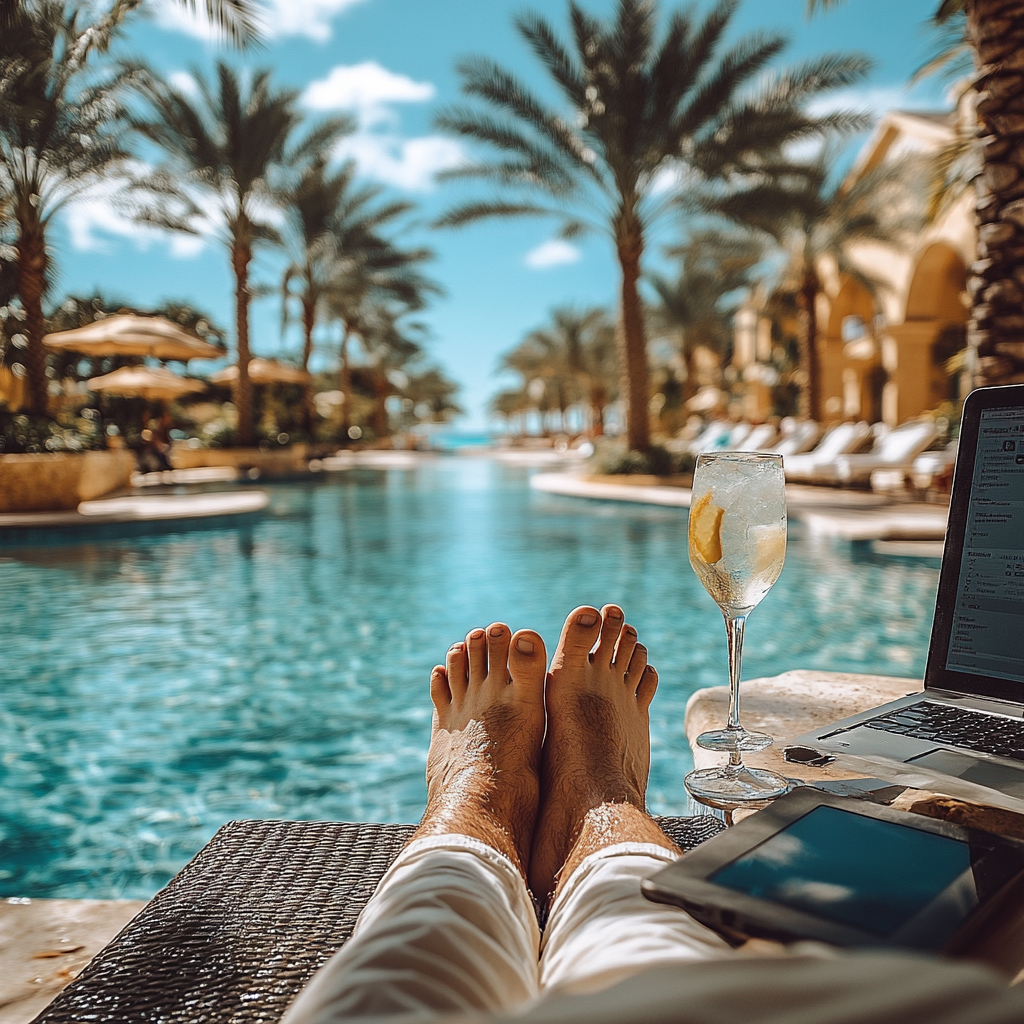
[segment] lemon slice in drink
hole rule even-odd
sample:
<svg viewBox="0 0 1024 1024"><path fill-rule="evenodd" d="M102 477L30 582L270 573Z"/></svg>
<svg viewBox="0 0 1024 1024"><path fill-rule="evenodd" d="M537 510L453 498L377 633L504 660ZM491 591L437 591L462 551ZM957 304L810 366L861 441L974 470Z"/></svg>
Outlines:
<svg viewBox="0 0 1024 1024"><path fill-rule="evenodd" d="M722 508L712 503L712 492L708 491L697 500L691 508L689 522L689 542L691 548L705 564L713 565L722 558L721 526L724 513Z"/></svg>

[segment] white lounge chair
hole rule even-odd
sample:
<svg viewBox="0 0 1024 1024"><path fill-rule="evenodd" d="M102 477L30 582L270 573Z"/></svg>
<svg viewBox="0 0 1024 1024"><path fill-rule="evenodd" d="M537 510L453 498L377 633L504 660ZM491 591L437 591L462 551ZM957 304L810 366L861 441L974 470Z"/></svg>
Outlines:
<svg viewBox="0 0 1024 1024"><path fill-rule="evenodd" d="M744 444L752 429L751 425L745 422L740 422L732 426L723 441L714 448L714 450L723 451L733 451L744 450Z"/></svg>
<svg viewBox="0 0 1024 1024"><path fill-rule="evenodd" d="M712 421L704 429L689 445L689 449L694 455L704 451L715 450L725 443L734 426L726 421Z"/></svg>
<svg viewBox="0 0 1024 1024"><path fill-rule="evenodd" d="M918 421L909 423L890 431L876 442L874 449L869 453L841 455L830 464L821 464L813 470L812 479L816 482L838 483L848 485L868 484L873 472L880 470L910 472L915 459L932 443L936 435L936 427L932 421Z"/></svg>
<svg viewBox="0 0 1024 1024"><path fill-rule="evenodd" d="M767 451L767 447L777 434L776 428L770 424L761 424L752 428L743 440L730 450L746 452Z"/></svg>
<svg viewBox="0 0 1024 1024"><path fill-rule="evenodd" d="M815 449L809 452L784 456L784 469L787 482L807 482L813 479L818 466L832 465L839 456L852 452L862 445L870 434L870 427L864 421L842 423L829 430Z"/></svg>
<svg viewBox="0 0 1024 1024"><path fill-rule="evenodd" d="M808 452L815 446L821 436L821 429L817 422L810 420L797 421L791 418L787 418L782 421L780 437L773 443L762 447L763 451L779 454L785 457Z"/></svg>

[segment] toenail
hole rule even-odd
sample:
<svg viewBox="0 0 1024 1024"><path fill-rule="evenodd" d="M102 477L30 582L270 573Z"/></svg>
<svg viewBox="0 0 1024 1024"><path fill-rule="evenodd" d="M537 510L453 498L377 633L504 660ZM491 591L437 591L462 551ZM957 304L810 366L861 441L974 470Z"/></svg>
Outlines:
<svg viewBox="0 0 1024 1024"><path fill-rule="evenodd" d="M474 639L478 639L484 636L484 632L482 629L478 629L471 632L470 637Z"/></svg>
<svg viewBox="0 0 1024 1024"><path fill-rule="evenodd" d="M582 626L587 627L594 625L597 621L597 617L594 613L586 612L580 614L577 619L577 623Z"/></svg>
<svg viewBox="0 0 1024 1024"><path fill-rule="evenodd" d="M608 611L607 618L618 619L623 617L622 611L617 608L613 608Z"/></svg>
<svg viewBox="0 0 1024 1024"><path fill-rule="evenodd" d="M530 655L534 654L535 646L529 639L519 638L516 643L516 647L519 652L523 654Z"/></svg>
<svg viewBox="0 0 1024 1024"><path fill-rule="evenodd" d="M492 637L498 637L502 636L504 632L504 628L501 626L494 626L488 631Z"/></svg>
<svg viewBox="0 0 1024 1024"><path fill-rule="evenodd" d="M450 646L449 650L452 651L460 650L463 646L463 642L455 642Z"/></svg>

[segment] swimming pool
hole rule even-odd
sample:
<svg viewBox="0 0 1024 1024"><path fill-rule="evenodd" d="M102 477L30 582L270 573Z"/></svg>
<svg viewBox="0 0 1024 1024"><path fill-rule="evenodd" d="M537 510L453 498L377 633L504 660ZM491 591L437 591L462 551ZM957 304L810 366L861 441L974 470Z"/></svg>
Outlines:
<svg viewBox="0 0 1024 1024"><path fill-rule="evenodd" d="M649 648L662 682L652 710L653 762L649 801L655 813L685 809L682 779L691 762L682 724L686 699L697 687L725 683L725 639L720 615L687 564L685 510L582 501L530 492L527 472L480 458L450 456L411 470L359 471L314 483L271 486L271 507L264 519L238 527L117 540L0 548L0 794L0 896L149 898L228 819L252 817L406 821L417 819L426 793L422 777L429 728L428 673L452 641L495 619L538 629L552 647L566 611L580 603L619 602ZM796 527L781 580L749 620L744 671L747 679L799 667L922 676L937 580L937 563L879 560L843 545L805 540Z"/></svg>

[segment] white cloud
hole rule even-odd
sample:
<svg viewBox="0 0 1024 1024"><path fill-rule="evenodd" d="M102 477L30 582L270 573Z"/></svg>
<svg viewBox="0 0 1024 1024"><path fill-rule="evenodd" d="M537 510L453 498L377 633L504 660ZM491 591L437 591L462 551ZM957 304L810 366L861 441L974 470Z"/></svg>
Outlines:
<svg viewBox="0 0 1024 1024"><path fill-rule="evenodd" d="M360 122L364 126L393 119L385 104L403 102L420 103L432 99L437 91L431 82L418 82L407 76L391 72L372 60L360 64L335 66L325 78L312 82L303 93L302 102L309 108L315 110L350 110L358 113Z"/></svg>
<svg viewBox="0 0 1024 1024"><path fill-rule="evenodd" d="M354 159L362 173L377 180L411 191L428 191L434 187L434 176L438 171L453 167L464 161L464 151L458 142L438 136L427 136L404 139L396 135L361 131L340 141L335 154L340 159Z"/></svg>
<svg viewBox="0 0 1024 1024"><path fill-rule="evenodd" d="M265 0L262 21L265 34L269 40L282 35L301 35L322 43L329 40L332 34L331 22L334 17L363 0ZM208 20L202 12L193 14L178 3L164 3L159 7L158 21L165 28L180 31L205 40L215 40L220 38L219 32Z"/></svg>
<svg viewBox="0 0 1024 1024"><path fill-rule="evenodd" d="M582 254L578 248L561 239L550 239L530 251L526 256L524 261L527 266L534 269L542 269L559 265L574 263L580 259Z"/></svg>

